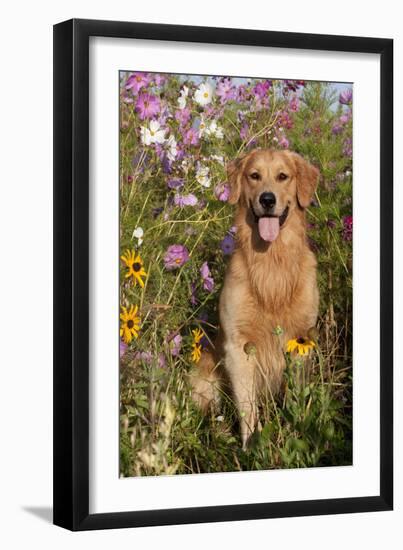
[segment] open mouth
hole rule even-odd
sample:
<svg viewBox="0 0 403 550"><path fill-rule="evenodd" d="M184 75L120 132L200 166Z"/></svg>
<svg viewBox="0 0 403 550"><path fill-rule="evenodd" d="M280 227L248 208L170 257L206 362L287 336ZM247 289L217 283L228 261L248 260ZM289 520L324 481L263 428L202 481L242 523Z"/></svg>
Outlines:
<svg viewBox="0 0 403 550"><path fill-rule="evenodd" d="M280 228L285 222L287 218L289 211L289 206L286 207L283 212L280 216L276 216L268 214L264 214L260 216L257 215L251 202L250 206L255 220L258 225L258 229L260 237L265 241L270 242L275 241L279 234Z"/></svg>

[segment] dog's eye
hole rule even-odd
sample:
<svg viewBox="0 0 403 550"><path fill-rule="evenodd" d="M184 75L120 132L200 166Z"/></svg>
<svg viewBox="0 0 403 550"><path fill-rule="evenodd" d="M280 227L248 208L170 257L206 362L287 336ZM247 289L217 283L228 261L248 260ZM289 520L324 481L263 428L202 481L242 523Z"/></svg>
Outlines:
<svg viewBox="0 0 403 550"><path fill-rule="evenodd" d="M260 175L256 172L254 172L250 174L251 179L257 180L260 179Z"/></svg>
<svg viewBox="0 0 403 550"><path fill-rule="evenodd" d="M287 179L288 177L288 175L282 172L280 172L278 176L278 179L281 181L283 181Z"/></svg>

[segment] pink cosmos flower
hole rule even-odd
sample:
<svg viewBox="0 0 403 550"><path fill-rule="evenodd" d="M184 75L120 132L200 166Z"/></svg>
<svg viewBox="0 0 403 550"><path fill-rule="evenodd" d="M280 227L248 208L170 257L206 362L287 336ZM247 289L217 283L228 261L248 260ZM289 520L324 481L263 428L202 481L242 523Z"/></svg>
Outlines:
<svg viewBox="0 0 403 550"><path fill-rule="evenodd" d="M175 111L175 118L179 123L182 126L186 126L190 120L191 116L191 112L189 108L185 107L184 109L180 109Z"/></svg>
<svg viewBox="0 0 403 550"><path fill-rule="evenodd" d="M234 100L237 96L237 92L236 88L233 83L231 78L225 77L220 79L216 87L216 94L220 99L221 104L223 104L230 100Z"/></svg>
<svg viewBox="0 0 403 550"><path fill-rule="evenodd" d="M340 116L339 120L341 124L345 124L348 123L351 118L351 110L348 111L348 112Z"/></svg>
<svg viewBox="0 0 403 550"><path fill-rule="evenodd" d="M282 136L279 140L279 145L286 149L289 147L289 143L288 139L284 136Z"/></svg>
<svg viewBox="0 0 403 550"><path fill-rule="evenodd" d="M142 93L138 98L136 105L136 110L138 113L141 120L143 120L147 118L151 118L158 114L161 108L161 104L159 98L153 95L146 93Z"/></svg>
<svg viewBox="0 0 403 550"><path fill-rule="evenodd" d="M219 183L215 188L214 192L217 199L223 202L227 202L229 197L230 192L229 187L228 185L224 183Z"/></svg>
<svg viewBox="0 0 403 550"><path fill-rule="evenodd" d="M187 249L184 245L176 244L168 247L167 251L164 257L165 268L170 271L171 270L178 269L188 261L190 257Z"/></svg>
<svg viewBox="0 0 403 550"><path fill-rule="evenodd" d="M133 94L137 94L141 88L145 87L149 84L151 79L147 73L139 72L134 72L128 77L126 84L126 89L131 90Z"/></svg>
<svg viewBox="0 0 403 550"><path fill-rule="evenodd" d="M269 80L264 80L257 83L252 90L253 94L258 98L261 100L268 97L267 96L268 91L272 85L272 82Z"/></svg>
<svg viewBox="0 0 403 550"><path fill-rule="evenodd" d="M198 131L194 128L191 128L187 130L183 136L183 140L184 144L189 145L195 146L199 145L199 135Z"/></svg>
<svg viewBox="0 0 403 550"><path fill-rule="evenodd" d="M182 342L182 337L180 334L176 334L176 335L172 337L172 336L168 338L171 355L175 357L179 355L180 353Z"/></svg>
<svg viewBox="0 0 403 550"><path fill-rule="evenodd" d="M214 288L214 280L211 276L211 273L207 262L204 262L201 267L200 269L200 273L203 281L203 288L209 292L212 292Z"/></svg>

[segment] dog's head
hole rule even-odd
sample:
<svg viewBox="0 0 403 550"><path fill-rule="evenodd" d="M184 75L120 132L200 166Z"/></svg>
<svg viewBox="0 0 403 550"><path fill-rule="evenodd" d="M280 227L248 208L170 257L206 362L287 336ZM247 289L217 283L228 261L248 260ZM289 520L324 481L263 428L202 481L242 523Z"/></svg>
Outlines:
<svg viewBox="0 0 403 550"><path fill-rule="evenodd" d="M319 173L317 169L306 161L298 154L288 151L279 151L263 150L255 150L244 156L231 162L227 167L230 192L229 203L234 204L239 203L251 213L253 219L257 226L260 237L265 241L272 242L278 237L281 228L285 226L288 218L296 208L304 209L309 205L316 188Z"/></svg>

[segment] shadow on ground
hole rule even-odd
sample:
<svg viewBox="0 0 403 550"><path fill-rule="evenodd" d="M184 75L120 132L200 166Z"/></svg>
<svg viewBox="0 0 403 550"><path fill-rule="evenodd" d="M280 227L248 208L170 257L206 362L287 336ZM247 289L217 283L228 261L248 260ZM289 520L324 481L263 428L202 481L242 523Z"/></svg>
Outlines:
<svg viewBox="0 0 403 550"><path fill-rule="evenodd" d="M48 507L44 506L23 506L22 508L24 511L29 513L48 523L52 523L53 521L53 508L49 506Z"/></svg>

